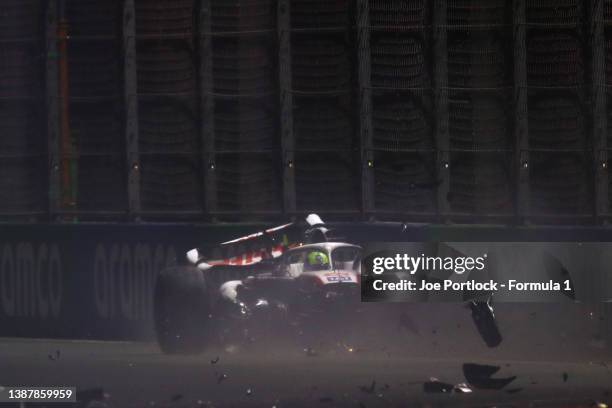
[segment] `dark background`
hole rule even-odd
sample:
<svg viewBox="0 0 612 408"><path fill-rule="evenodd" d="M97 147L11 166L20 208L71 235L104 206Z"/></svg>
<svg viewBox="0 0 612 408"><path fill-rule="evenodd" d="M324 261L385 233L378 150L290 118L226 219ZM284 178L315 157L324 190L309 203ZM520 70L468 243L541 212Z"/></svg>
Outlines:
<svg viewBox="0 0 612 408"><path fill-rule="evenodd" d="M185 358L162 355L152 341L151 297L154 278L166 265L181 261L187 248L204 247L317 211L340 236L356 242L427 241L612 241L608 167L610 58L612 51L612 2L607 0L0 0L0 337L1 359L0 384L76 385L80 391L94 389L114 406L166 405L169 400L184 406L197 400L272 406L307 406L328 402L350 406L392 404L418 406L425 396L422 385L431 376L455 383L466 381L460 367L466 360L503 364L502 375L517 375L518 394L474 392L480 406L499 406L512 397L522 401L587 398L591 401L610 397L608 359L612 335L611 303L494 304L504 341L498 348L486 348L464 305L373 304L369 321L356 331L366 349L347 352L344 335L339 349L321 350L318 358L302 351L319 344L290 345L283 351L264 338L236 352L224 348ZM147 342L112 342L95 340L146 340Z"/></svg>
<svg viewBox="0 0 612 408"><path fill-rule="evenodd" d="M319 212L328 219L396 219L440 222L566 224L601 224L610 218L607 119L612 108L608 107L611 5L605 0L528 1L524 0L379 1L373 0L3 0L0 15L0 217L7 221L71 220L218 221L277 220L308 212Z"/></svg>
<svg viewBox="0 0 612 408"><path fill-rule="evenodd" d="M341 235L357 241L432 241L611 240L606 228L611 202L608 193L608 67L612 5L605 1L454 0L450 1L311 0L3 0L0 10L0 220L8 222L1 228L1 318L10 320L4 334L121 338L141 338L150 336L150 289L155 275L167 264L183 258L185 250L239 236L280 221L317 211L327 221L343 221ZM432 223L427 227L355 222L398 221ZM57 316L50 315L50 296L62 305ZM527 228L485 227L491 224L536 226ZM473 224L464 228L444 227L445 222Z"/></svg>

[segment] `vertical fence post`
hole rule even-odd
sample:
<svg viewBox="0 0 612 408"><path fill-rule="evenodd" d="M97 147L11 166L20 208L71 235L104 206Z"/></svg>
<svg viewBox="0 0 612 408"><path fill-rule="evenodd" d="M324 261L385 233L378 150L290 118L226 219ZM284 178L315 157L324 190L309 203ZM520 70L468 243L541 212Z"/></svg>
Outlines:
<svg viewBox="0 0 612 408"><path fill-rule="evenodd" d="M200 4L199 33L200 96L201 106L200 129L204 186L204 195L205 211L209 215L211 220L215 220L218 202L217 197L217 187L216 173L217 167L215 151L214 124L214 119L215 101L213 93L213 63L212 40L211 5L209 0L202 0Z"/></svg>
<svg viewBox="0 0 612 408"><path fill-rule="evenodd" d="M136 53L135 7L134 0L125 0L123 12L123 41L124 63L124 91L125 113L125 127L127 170L128 183L127 181L128 207L130 219L139 220L141 215L140 186L140 169L141 165L140 161L138 137L139 133L138 112L137 60Z"/></svg>
<svg viewBox="0 0 612 408"><path fill-rule="evenodd" d="M54 219L60 206L61 195L60 182L59 127L59 114L58 97L59 93L58 72L58 48L57 46L58 4L56 0L48 0L47 4L46 17L45 43L46 59L45 73L46 79L46 107L47 127L49 194L48 209L50 219Z"/></svg>
<svg viewBox="0 0 612 408"><path fill-rule="evenodd" d="M279 73L280 95L281 133L282 167L283 165L283 203L285 214L293 216L296 212L295 167L295 144L293 124L293 107L292 84L291 53L291 43L290 0L279 0L277 14L278 22L277 26L279 46Z"/></svg>
<svg viewBox="0 0 612 408"><path fill-rule="evenodd" d="M526 67L527 63L526 40L526 5L525 0L513 0L514 61L514 92L515 114L515 148L516 154L515 158L516 180L516 210L519 223L525 222L530 213L529 170L531 164L529 158L528 108L528 96Z"/></svg>
<svg viewBox="0 0 612 408"><path fill-rule="evenodd" d="M595 203L594 207L596 220L601 223L609 212L608 179L607 113L606 64L606 57L604 27L604 0L593 0L590 19L591 27L592 67L592 89L593 141L594 183Z"/></svg>
<svg viewBox="0 0 612 408"><path fill-rule="evenodd" d="M371 61L369 6L369 0L357 0L357 22L358 46L357 55L359 62L358 72L359 88L359 103L360 105L359 116L360 129L362 182L361 184L362 192L362 211L364 216L367 217L374 215L375 209L375 199L373 165L374 167L372 116Z"/></svg>
<svg viewBox="0 0 612 408"><path fill-rule="evenodd" d="M447 12L447 4L446 0L436 0L433 15L433 28L434 62L435 67L434 80L436 131L437 171L439 182L437 192L437 201L438 213L441 221L446 221L450 210L449 205L448 196L450 188L450 175L452 170L450 166L450 146L448 100L448 59L446 18Z"/></svg>
<svg viewBox="0 0 612 408"><path fill-rule="evenodd" d="M606 58L606 45L604 29L604 0L591 0L590 24L592 63L592 116L593 120L592 135L594 186L594 205L595 219L597 223L606 223L610 208L609 195L607 125L607 101ZM599 302L598 307L598 315L603 316L604 320L598 319L599 325L598 329L601 333L605 333L604 340L612 347L612 339L609 331L610 327L609 320L609 304ZM604 289L600 292L604 296L608 296L610 278L605 274L599 282L592 283Z"/></svg>

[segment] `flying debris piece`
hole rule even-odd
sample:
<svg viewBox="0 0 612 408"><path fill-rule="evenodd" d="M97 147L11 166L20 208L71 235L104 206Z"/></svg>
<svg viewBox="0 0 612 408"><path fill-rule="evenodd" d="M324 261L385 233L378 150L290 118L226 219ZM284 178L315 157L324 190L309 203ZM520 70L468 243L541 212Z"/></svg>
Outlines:
<svg viewBox="0 0 612 408"><path fill-rule="evenodd" d="M569 375L567 374L569 373L565 372L562 374L563 382L567 382L568 380Z"/></svg>
<svg viewBox="0 0 612 408"><path fill-rule="evenodd" d="M484 365L469 363L463 364L463 370L464 376L469 384L476 388L483 389L487 389L500 390L516 379L516 376L504 378L491 378L491 376L499 371L501 367L497 366Z"/></svg>
<svg viewBox="0 0 612 408"><path fill-rule="evenodd" d="M464 383L459 383L454 386L453 391L459 393L472 393L473 391L472 389L468 384Z"/></svg>
<svg viewBox="0 0 612 408"><path fill-rule="evenodd" d="M217 383L219 384L224 381L228 378L228 375L223 373L224 374L218 374L217 379Z"/></svg>
<svg viewBox="0 0 612 408"><path fill-rule="evenodd" d="M423 383L424 392L429 393L472 393L473 391L469 385L465 383L453 384L441 382L436 377L431 377L428 382Z"/></svg>
<svg viewBox="0 0 612 408"><path fill-rule="evenodd" d="M574 283L569 272L557 258L547 252L543 252L543 261L545 269L549 279L557 283L563 287L565 287L565 281L569 281L570 289L569 291L565 290L561 291L563 294L572 300L576 299Z"/></svg>
<svg viewBox="0 0 612 408"><path fill-rule="evenodd" d="M426 393L449 393L453 391L455 387L453 384L446 383L440 382L436 377L431 377L429 381L423 383L423 391Z"/></svg>
<svg viewBox="0 0 612 408"><path fill-rule="evenodd" d="M246 395L249 396L251 396L253 394L253 390L250 388L249 387L246 391Z"/></svg>
<svg viewBox="0 0 612 408"><path fill-rule="evenodd" d="M482 301L470 301L468 305L471 311L472 318L482 339L484 340L488 347L493 348L498 346L502 341L502 337L496 322L493 308L491 305L491 297L486 302Z"/></svg>
<svg viewBox="0 0 612 408"><path fill-rule="evenodd" d="M212 363L213 365L218 363L220 359L220 358L218 355L215 359L211 360L210 361L211 365Z"/></svg>
<svg viewBox="0 0 612 408"><path fill-rule="evenodd" d="M364 385L358 387L363 392L370 394L372 394L375 392L376 388L376 382L374 379L369 387Z"/></svg>
<svg viewBox="0 0 612 408"><path fill-rule="evenodd" d="M337 346L341 349L349 353L354 353L359 352L362 350L361 349L353 345L345 343L337 343Z"/></svg>
<svg viewBox="0 0 612 408"><path fill-rule="evenodd" d="M463 363L463 369L464 375L471 384L471 379L475 378L479 379L484 377L489 378L500 370L500 366L484 365L477 364L471 363Z"/></svg>

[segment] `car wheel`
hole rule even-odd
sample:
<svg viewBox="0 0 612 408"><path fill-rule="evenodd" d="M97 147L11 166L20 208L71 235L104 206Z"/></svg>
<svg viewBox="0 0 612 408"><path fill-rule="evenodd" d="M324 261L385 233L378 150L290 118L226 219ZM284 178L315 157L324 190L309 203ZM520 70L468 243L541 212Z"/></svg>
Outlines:
<svg viewBox="0 0 612 408"><path fill-rule="evenodd" d="M189 354L202 352L208 344L211 337L210 333L211 325L209 316L211 312L211 305L209 292L202 271L194 267L188 266L178 266L164 270L157 278L154 291L154 316L155 330L159 346L164 353L171 354Z"/></svg>

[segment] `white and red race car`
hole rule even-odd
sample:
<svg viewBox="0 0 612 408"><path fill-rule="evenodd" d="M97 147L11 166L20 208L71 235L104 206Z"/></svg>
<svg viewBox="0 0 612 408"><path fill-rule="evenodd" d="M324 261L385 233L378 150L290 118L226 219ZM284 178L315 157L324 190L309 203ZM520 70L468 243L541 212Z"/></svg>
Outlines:
<svg viewBox="0 0 612 408"><path fill-rule="evenodd" d="M280 334L283 328L296 327L312 331L317 328L318 333L326 333L341 327L344 332L347 326L337 325L353 319L363 329L362 316L366 314L360 299L362 250L360 246L344 242L344 239L330 237L330 231L317 214L311 214L302 222L289 223L226 242L207 250L195 248L187 252L188 264L169 268L158 275L154 292L154 318L157 340L163 352L172 354L199 352L219 341L225 342L239 333L252 332L257 329ZM466 298L466 305L481 337L488 347L497 347L502 341L489 295L486 300ZM365 273L364 278L365 288L372 275Z"/></svg>
<svg viewBox="0 0 612 408"><path fill-rule="evenodd" d="M224 258L210 259L202 255L201 250L193 249L187 253L188 265L169 268L160 274L156 282L154 296L154 316L157 339L161 349L167 353L190 353L202 351L217 340L232 327L243 327L254 320L260 326L263 319L272 316L275 321L284 320L288 323L300 320L322 321L332 307L334 317L348 305L359 305L360 287L361 247L343 242L326 242L328 230L318 216L312 214L306 218L303 235L295 232L302 227L295 224L288 224L221 244L226 247L240 245L245 249L245 242L254 243L255 248Z"/></svg>

